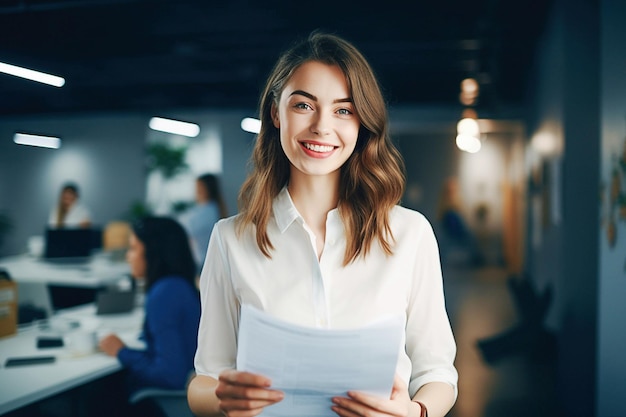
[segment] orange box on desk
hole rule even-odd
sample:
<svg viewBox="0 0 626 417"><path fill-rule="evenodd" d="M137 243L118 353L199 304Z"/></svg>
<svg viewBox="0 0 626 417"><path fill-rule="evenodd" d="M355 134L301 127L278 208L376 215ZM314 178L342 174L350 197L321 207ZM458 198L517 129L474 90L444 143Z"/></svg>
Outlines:
<svg viewBox="0 0 626 417"><path fill-rule="evenodd" d="M18 314L17 303L17 285L15 282L7 280L0 280L0 337L8 336L17 333Z"/></svg>

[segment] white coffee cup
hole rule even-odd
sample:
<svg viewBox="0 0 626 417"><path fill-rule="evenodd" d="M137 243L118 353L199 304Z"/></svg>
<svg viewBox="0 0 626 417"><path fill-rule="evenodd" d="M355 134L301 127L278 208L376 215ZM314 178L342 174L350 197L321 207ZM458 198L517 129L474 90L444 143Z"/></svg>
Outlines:
<svg viewBox="0 0 626 417"><path fill-rule="evenodd" d="M95 352L97 345L97 341L96 332L92 330L77 329L65 334L64 341L70 353L77 356L87 355Z"/></svg>

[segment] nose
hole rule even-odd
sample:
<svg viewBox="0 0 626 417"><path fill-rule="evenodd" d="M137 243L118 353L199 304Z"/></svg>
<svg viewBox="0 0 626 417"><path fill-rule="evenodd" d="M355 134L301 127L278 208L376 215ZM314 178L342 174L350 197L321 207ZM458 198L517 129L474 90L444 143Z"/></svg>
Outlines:
<svg viewBox="0 0 626 417"><path fill-rule="evenodd" d="M317 112L313 120L310 128L312 132L316 134L321 136L325 136L329 135L332 129L331 126L332 121L331 116L326 114L322 112Z"/></svg>

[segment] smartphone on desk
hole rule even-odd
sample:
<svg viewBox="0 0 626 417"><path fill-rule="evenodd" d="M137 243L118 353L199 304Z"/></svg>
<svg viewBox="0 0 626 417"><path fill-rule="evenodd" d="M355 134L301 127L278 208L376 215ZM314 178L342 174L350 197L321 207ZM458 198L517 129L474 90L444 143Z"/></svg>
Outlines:
<svg viewBox="0 0 626 417"><path fill-rule="evenodd" d="M7 358L5 363L5 367L13 367L17 366L30 365L45 364L54 363L57 357L51 356L33 356L31 357L19 357Z"/></svg>
<svg viewBox="0 0 626 417"><path fill-rule="evenodd" d="M59 337L38 337L37 342L37 349L56 348L63 347L64 343L63 338Z"/></svg>

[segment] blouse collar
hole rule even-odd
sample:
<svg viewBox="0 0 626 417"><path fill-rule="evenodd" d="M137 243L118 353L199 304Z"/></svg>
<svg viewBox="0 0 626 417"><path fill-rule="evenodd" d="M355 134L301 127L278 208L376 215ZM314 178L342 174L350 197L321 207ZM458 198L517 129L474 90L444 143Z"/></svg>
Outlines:
<svg viewBox="0 0 626 417"><path fill-rule="evenodd" d="M295 220L299 220L302 224L303 220L300 214L297 210L290 196L286 186L284 186L275 199L273 203L273 212L278 228L282 234Z"/></svg>
<svg viewBox="0 0 626 417"><path fill-rule="evenodd" d="M301 224L305 223L303 218L295 206L287 188L287 186L284 186L275 199L273 203L273 212L278 228L281 233L284 233L291 224L295 221L297 221ZM335 208L328 213L328 217L334 225L336 222L339 226L341 222L338 214L338 210Z"/></svg>

